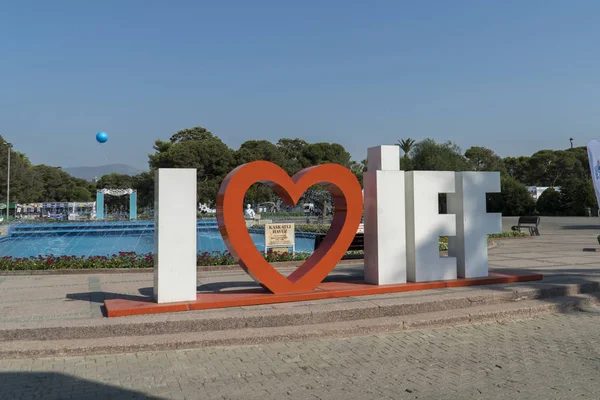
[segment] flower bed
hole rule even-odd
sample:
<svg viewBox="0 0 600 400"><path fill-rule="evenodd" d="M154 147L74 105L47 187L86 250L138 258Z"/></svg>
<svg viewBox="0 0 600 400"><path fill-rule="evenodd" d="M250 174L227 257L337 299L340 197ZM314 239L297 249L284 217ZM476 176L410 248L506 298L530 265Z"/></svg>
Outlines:
<svg viewBox="0 0 600 400"><path fill-rule="evenodd" d="M141 254L130 252L122 252L108 256L80 256L41 256L25 258L15 258L7 256L0 258L0 271L45 270L76 269L127 269L154 268L154 257L153 253ZM216 251L199 253L197 257L197 266L209 266L232 265L237 263L228 252L220 252ZM276 253L270 252L264 256L268 262L276 262L301 261L309 257L311 253L298 252L294 254L288 253Z"/></svg>
<svg viewBox="0 0 600 400"><path fill-rule="evenodd" d="M0 271L50 270L87 269L127 269L154 268L154 257L153 253L140 254L132 252L121 252L110 256L80 256L41 256L25 258L18 258L7 256L0 258ZM199 253L197 259L197 266L214 266L233 265L237 263L229 252L214 251ZM269 251L264 258L269 262L279 262L302 261L308 258L312 254L308 252L284 253L277 253ZM512 231L488 236L490 238L504 238L527 237L526 233ZM438 250L443 251L448 251L447 237L441 237ZM346 254L357 256L365 254L361 251L350 251Z"/></svg>
<svg viewBox="0 0 600 400"><path fill-rule="evenodd" d="M154 258L153 254L142 254L123 252L109 256L91 256L87 257L83 256L79 257L75 256L56 256L52 255L23 258L13 257L7 256L0 258L0 271L34 270L76 269L84 269L147 268L153 266Z"/></svg>
<svg viewBox="0 0 600 400"><path fill-rule="evenodd" d="M488 235L488 239L493 239L512 238L517 238L530 237L529 233L517 231L506 231L499 234L490 234Z"/></svg>

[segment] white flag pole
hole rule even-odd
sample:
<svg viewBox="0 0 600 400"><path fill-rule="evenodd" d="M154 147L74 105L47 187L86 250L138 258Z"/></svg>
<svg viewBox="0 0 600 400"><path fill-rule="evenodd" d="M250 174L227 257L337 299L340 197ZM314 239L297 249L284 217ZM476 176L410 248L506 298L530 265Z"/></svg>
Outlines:
<svg viewBox="0 0 600 400"><path fill-rule="evenodd" d="M591 175L594 186L595 192L599 207L600 209L600 141L593 139L587 145L588 156L590 167Z"/></svg>

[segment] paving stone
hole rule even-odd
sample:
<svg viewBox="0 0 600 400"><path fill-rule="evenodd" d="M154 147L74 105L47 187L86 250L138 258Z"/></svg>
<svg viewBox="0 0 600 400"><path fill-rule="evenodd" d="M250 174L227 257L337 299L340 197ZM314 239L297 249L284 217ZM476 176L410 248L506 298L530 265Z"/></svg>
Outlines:
<svg viewBox="0 0 600 400"><path fill-rule="evenodd" d="M595 398L599 391L600 349L600 315L595 312L553 315L511 323L472 326L338 339L319 340L259 346L241 346L124 354L107 356L12 360L0 360L0 399L43 398L107 398L145 398L152 396L171 399L184 398L276 399L289 398L363 399L400 398L418 399L509 398ZM62 373L66 367L77 365L69 374ZM108 361L114 364L111 368L99 367ZM158 363L157 368L148 368L148 363ZM184 363L191 368L181 369L179 363Z"/></svg>
<svg viewBox="0 0 600 400"><path fill-rule="evenodd" d="M163 351L88 357L62 357L0 361L0 399L136 398L319 399L358 399L405 398L409 399L532 398L600 398L600 313L562 314L516 322L358 337L260 345ZM140 291L152 286L151 274L93 274L62 276L0 276L0 326L34 327L43 324L60 329L90 323L107 324L98 311L102 300L118 294L141 295ZM600 253L582 251L584 247L597 247L595 229L567 230L556 224L557 219L542 218L541 236L533 239L502 241L490 251L490 264L509 268L523 266L546 274L545 284L569 277L598 284ZM201 315L235 316L270 310L296 312L299 308L336 307L343 311L351 301L361 304L382 302L402 296L416 303L437 296L471 291L475 300L483 289L460 288L349 299L255 308L209 311ZM203 283L247 279L243 272L201 272L198 279ZM167 321L182 317L163 315L111 322L117 324L129 321ZM535 283L512 285L507 290L530 289ZM485 290L504 294L507 288L489 285ZM575 223L589 225L589 219L574 219ZM505 231L515 221L504 218ZM347 266L349 272L357 267Z"/></svg>

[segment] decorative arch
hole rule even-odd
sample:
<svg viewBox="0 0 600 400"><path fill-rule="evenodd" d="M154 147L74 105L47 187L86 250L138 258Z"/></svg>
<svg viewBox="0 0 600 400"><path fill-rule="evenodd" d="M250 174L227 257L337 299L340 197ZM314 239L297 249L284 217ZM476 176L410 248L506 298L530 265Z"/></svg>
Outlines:
<svg viewBox="0 0 600 400"><path fill-rule="evenodd" d="M97 190L96 207L97 205L97 219L101 220L105 218L104 207L104 196L107 195L121 197L121 196L130 195L130 220L137 219L137 191L133 189L105 189Z"/></svg>

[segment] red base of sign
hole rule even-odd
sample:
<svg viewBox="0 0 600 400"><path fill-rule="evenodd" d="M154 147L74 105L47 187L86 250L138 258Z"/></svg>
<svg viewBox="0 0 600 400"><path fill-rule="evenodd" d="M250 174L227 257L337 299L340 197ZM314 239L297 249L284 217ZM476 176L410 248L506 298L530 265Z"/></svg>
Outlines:
<svg viewBox="0 0 600 400"><path fill-rule="evenodd" d="M542 275L517 270L517 271L490 272L488 277L417 283L411 283L379 286L367 284L363 282L323 282L315 290L303 293L283 294L273 294L263 289L249 289L197 294L197 301L158 304L150 300L138 300L116 299L105 300L105 306L108 317L114 317L172 312L211 309L268 304L358 296L455 287L481 285L509 283L542 280Z"/></svg>

